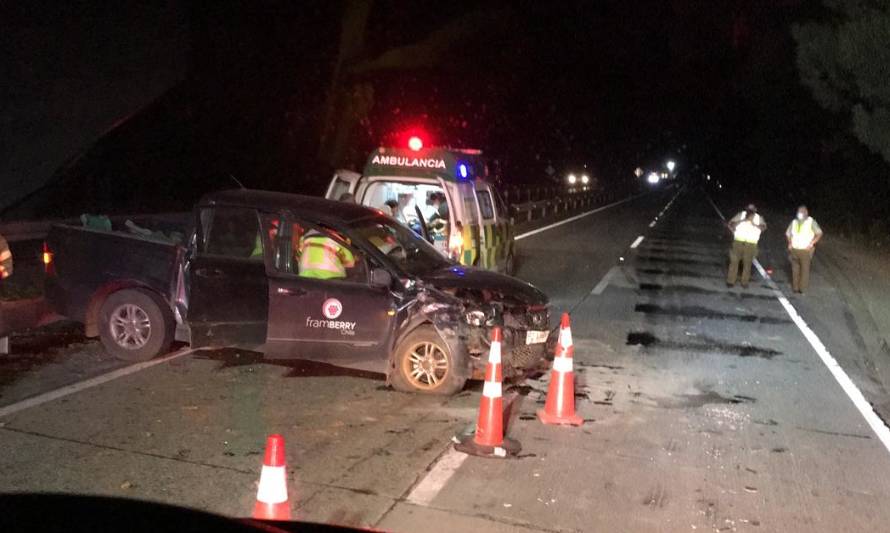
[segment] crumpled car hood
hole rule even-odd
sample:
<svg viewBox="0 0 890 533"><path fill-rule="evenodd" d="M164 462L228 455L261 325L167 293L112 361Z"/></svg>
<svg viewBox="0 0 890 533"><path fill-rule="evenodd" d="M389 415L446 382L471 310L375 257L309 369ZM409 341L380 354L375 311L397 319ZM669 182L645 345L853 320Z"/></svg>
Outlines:
<svg viewBox="0 0 890 533"><path fill-rule="evenodd" d="M438 270L423 276L423 281L441 289L455 289L459 288L496 291L513 298L527 305L545 305L548 301L547 296L531 284L515 278L494 272L471 267L453 266Z"/></svg>

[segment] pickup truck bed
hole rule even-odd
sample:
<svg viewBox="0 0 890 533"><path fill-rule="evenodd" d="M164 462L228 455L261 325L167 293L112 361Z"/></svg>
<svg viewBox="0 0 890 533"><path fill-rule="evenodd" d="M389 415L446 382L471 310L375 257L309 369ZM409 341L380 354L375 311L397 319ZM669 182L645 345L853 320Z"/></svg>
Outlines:
<svg viewBox="0 0 890 533"><path fill-rule="evenodd" d="M50 229L46 244L53 258L47 269L45 293L47 301L56 312L85 324L87 336L97 336L96 315L104 296L122 288L146 288L161 296L175 316L176 298L180 291L181 279L179 275L184 249L181 245L155 237L146 237L123 231L105 231L58 224ZM163 231L169 232L174 228L183 235L189 234L184 224L174 226L167 224Z"/></svg>

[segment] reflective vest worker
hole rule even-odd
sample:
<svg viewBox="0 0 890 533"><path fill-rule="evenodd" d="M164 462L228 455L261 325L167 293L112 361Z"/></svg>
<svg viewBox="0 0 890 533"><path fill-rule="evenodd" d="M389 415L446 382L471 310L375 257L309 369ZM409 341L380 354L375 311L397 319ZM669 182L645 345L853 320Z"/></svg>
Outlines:
<svg viewBox="0 0 890 533"><path fill-rule="evenodd" d="M745 288L749 285L752 264L757 255L760 236L767 226L764 218L757 213L756 205L749 204L746 209L739 213L729 221L728 225L733 234L733 241L730 253L730 261L726 281L728 287L733 287L739 277L739 266L741 266L741 285Z"/></svg>
<svg viewBox="0 0 890 533"><path fill-rule="evenodd" d="M0 279L5 279L13 274L13 259L12 254L7 242L4 237L0 234Z"/></svg>
<svg viewBox="0 0 890 533"><path fill-rule="evenodd" d="M339 279L346 278L346 269L355 266L355 259L351 251L333 239L323 235L316 231L310 231L301 239L299 273L301 277L321 279Z"/></svg>
<svg viewBox="0 0 890 533"><path fill-rule="evenodd" d="M277 218L270 220L268 233L270 245L274 247L276 243L280 222ZM262 258L263 254L263 244L261 234L258 233L255 240L255 245L250 257L253 258Z"/></svg>
<svg viewBox="0 0 890 533"><path fill-rule="evenodd" d="M806 206L799 206L795 219L791 221L786 231L786 237L792 269L792 288L795 293L801 294L808 289L810 268L816 245L822 238L823 232L818 224L809 214Z"/></svg>

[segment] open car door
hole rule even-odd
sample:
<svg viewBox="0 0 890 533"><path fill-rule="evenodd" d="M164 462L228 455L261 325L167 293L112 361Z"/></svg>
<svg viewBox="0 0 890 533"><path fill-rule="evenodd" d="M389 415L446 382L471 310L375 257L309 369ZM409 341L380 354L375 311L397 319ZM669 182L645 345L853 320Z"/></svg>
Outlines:
<svg viewBox="0 0 890 533"><path fill-rule="evenodd" d="M268 292L258 214L253 208L218 206L200 207L195 253L189 262L190 292L188 318L191 329L191 343L193 347L212 346L234 346L256 350L264 344L267 326Z"/></svg>

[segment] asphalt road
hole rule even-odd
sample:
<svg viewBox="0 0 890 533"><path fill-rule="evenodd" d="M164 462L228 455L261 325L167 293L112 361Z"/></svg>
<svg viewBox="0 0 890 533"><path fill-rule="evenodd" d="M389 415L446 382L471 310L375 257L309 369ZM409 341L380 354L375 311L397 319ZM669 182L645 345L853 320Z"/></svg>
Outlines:
<svg viewBox="0 0 890 533"><path fill-rule="evenodd" d="M94 341L73 337L65 329L27 339L29 347L0 365L0 491L60 491L156 500L242 517L252 510L265 436L276 431L286 436L292 507L299 518L401 531L818 531L883 530L890 517L890 452L807 339L768 283L757 277L748 290L726 289L723 279L728 238L714 208L702 193L666 191L637 198L520 239L520 274L550 294L554 311L572 310L578 411L586 421L579 429L542 426L534 417L546 389L546 376L508 391L514 403L508 432L524 446L518 458L496 461L452 452L450 438L474 422L479 399L478 384L449 399L400 394L385 388L380 376L312 364L259 362L254 355L235 351L186 353L134 369L108 359ZM63 396L35 405L18 403L73 383ZM121 374L101 383L86 381L116 370Z"/></svg>

